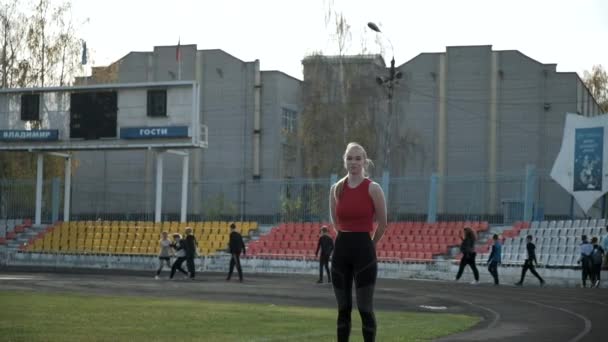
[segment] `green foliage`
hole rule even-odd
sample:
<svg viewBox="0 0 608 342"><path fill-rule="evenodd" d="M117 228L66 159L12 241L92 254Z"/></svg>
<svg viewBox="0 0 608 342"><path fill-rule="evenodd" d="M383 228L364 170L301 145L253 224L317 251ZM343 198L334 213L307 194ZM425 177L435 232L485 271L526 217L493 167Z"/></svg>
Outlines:
<svg viewBox="0 0 608 342"><path fill-rule="evenodd" d="M281 202L281 222L292 222L301 220L302 216L302 212L303 206L302 199L298 196L294 198L288 198L283 195L280 200Z"/></svg>
<svg viewBox="0 0 608 342"><path fill-rule="evenodd" d="M237 208L235 204L230 201L226 199L223 192L218 194L210 199L208 201L204 207L203 211L205 215L207 220L221 220L225 217L232 217L236 216L237 212Z"/></svg>

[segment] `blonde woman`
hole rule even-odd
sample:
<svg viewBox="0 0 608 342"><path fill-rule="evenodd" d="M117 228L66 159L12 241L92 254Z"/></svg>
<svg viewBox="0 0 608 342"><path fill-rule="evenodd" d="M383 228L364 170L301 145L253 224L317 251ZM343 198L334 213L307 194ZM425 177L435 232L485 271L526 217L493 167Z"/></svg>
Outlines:
<svg viewBox="0 0 608 342"><path fill-rule="evenodd" d="M337 233L332 259L332 282L338 306L337 333L338 342L348 341L351 328L352 294L352 283L355 283L357 305L361 317L363 339L367 342L375 340L377 326L373 308L373 298L377 274L377 265L375 245L382 237L387 226L387 219L385 199L381 187L367 177L367 170L371 162L367 157L365 149L357 143L349 143L343 156L344 165L348 173L331 187L329 200L331 221ZM374 219L378 225L374 233Z"/></svg>
<svg viewBox="0 0 608 342"><path fill-rule="evenodd" d="M168 232L164 231L161 234L161 240L159 241L160 249L158 259L159 257L159 266L156 273L155 278L158 280L161 272L165 263L170 270L171 268L170 259L172 254L171 247L171 242L168 238Z"/></svg>

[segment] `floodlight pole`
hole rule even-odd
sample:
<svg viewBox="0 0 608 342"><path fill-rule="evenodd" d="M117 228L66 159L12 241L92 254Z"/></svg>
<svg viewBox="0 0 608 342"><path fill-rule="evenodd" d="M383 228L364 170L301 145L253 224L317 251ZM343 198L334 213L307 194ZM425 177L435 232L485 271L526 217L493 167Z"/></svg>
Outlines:
<svg viewBox="0 0 608 342"><path fill-rule="evenodd" d="M377 77L376 80L379 85L385 87L387 91L387 102L388 108L384 135L383 148L384 152L383 171L385 174L389 172L390 166L390 158L391 126L393 118L393 98L395 85L399 83L399 79L402 77L402 73L395 68L394 49L393 44L387 36L383 34L390 44L393 57L391 58L389 73L388 77ZM377 25L372 22L368 22L368 27L379 34L382 32Z"/></svg>

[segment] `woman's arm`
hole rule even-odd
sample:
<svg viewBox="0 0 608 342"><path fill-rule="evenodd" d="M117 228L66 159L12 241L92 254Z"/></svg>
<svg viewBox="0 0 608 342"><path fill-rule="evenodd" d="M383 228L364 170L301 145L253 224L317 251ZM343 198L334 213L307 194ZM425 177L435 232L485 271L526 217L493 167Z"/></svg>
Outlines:
<svg viewBox="0 0 608 342"><path fill-rule="evenodd" d="M381 187L376 182L372 182L369 187L369 193L374 205L375 211L375 215L378 226L376 230L372 239L375 245L382 238L387 227L387 214L386 203L383 191Z"/></svg>
<svg viewBox="0 0 608 342"><path fill-rule="evenodd" d="M335 184L330 188L329 195L329 208L331 224L335 232L338 233L338 228L336 212L336 200L334 194L336 185Z"/></svg>

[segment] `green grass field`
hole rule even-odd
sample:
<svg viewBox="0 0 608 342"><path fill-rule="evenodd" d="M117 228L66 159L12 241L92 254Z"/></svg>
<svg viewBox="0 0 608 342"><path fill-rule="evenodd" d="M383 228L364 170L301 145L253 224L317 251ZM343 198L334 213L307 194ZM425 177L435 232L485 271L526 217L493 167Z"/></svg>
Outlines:
<svg viewBox="0 0 608 342"><path fill-rule="evenodd" d="M140 297L114 297L87 295L44 294L25 292L0 292L0 340L5 341L199 341L335 341L335 328L336 310L304 307L251 304L223 303L193 300L159 299ZM467 329L478 322L480 318L462 315L386 312L377 312L379 327L377 341L424 341ZM353 310L353 328L351 341L360 341L360 319L357 312Z"/></svg>

